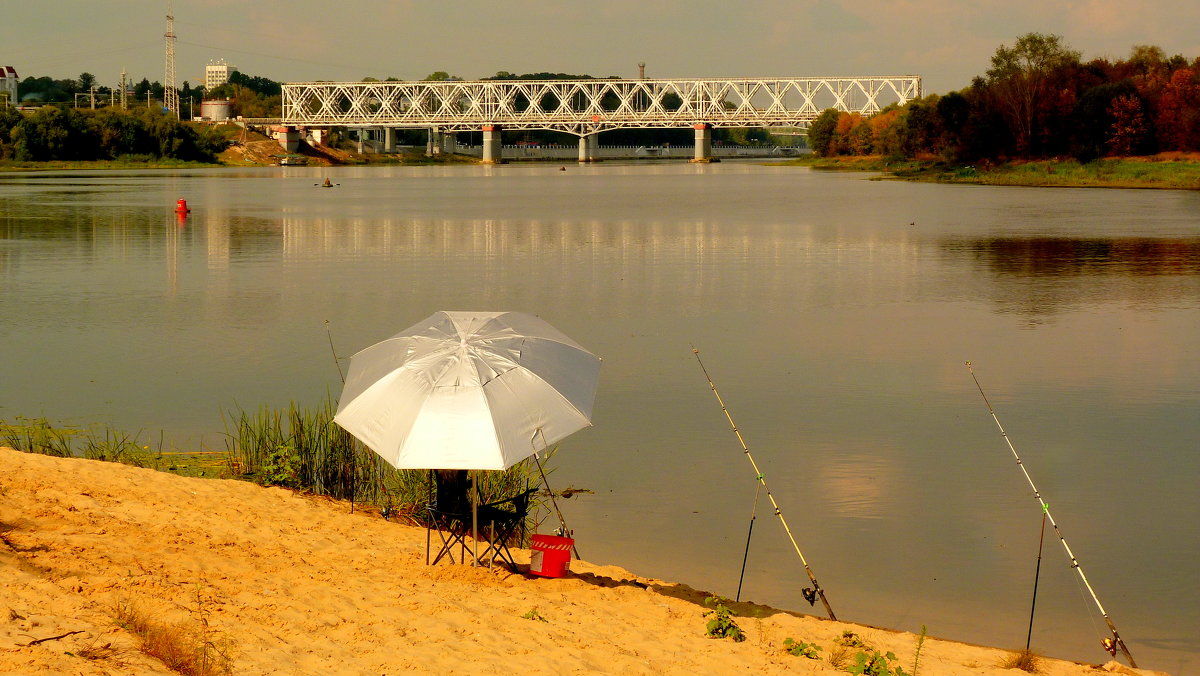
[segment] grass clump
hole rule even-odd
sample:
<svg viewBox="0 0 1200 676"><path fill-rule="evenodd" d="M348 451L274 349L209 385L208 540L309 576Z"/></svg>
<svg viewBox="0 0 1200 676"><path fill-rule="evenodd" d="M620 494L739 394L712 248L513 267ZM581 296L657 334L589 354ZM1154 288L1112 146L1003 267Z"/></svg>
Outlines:
<svg viewBox="0 0 1200 676"><path fill-rule="evenodd" d="M1010 654L1008 658L1000 666L1006 669L1018 669L1030 673L1037 673L1041 667L1041 657L1031 650L1025 649Z"/></svg>
<svg viewBox="0 0 1200 676"><path fill-rule="evenodd" d="M705 598L704 604L714 609L706 612L702 616L710 618L706 625L706 636L710 638L729 638L736 642L743 642L746 638L745 634L733 619L733 614L726 604L730 600L716 595Z"/></svg>
<svg viewBox="0 0 1200 676"><path fill-rule="evenodd" d="M198 619L198 626L189 626L159 622L130 603L120 603L114 608L113 617L117 625L129 631L139 638L142 652L158 660L175 672L189 676L218 676L233 673L228 641L211 629L208 620L207 601L197 592L197 606L195 613Z"/></svg>
<svg viewBox="0 0 1200 676"><path fill-rule="evenodd" d="M82 432L75 428L55 427L45 418L32 418L18 417L14 423L9 423L0 419L0 442L18 451L61 457L71 457L73 453L73 439Z"/></svg>

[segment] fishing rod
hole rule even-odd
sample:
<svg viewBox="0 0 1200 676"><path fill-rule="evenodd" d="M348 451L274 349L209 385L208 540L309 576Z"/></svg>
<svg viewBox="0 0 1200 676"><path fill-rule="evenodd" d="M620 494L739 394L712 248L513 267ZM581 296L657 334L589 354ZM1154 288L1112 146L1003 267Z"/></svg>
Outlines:
<svg viewBox="0 0 1200 676"><path fill-rule="evenodd" d="M740 601L740 595L742 588L751 540L754 526L756 519L757 508L761 492L762 484L756 484L756 490L747 537L737 591L735 597L735 601Z"/></svg>
<svg viewBox="0 0 1200 676"><path fill-rule="evenodd" d="M1041 523L1041 533L1039 539L1039 545L1031 605L1031 611L1027 638L1026 651L1030 651L1032 631L1036 606L1036 599L1040 575L1040 569L1042 558L1046 519L1047 521L1047 508L1043 508Z"/></svg>
<svg viewBox="0 0 1200 676"><path fill-rule="evenodd" d="M799 547L777 503L765 481L764 475L760 470L734 421L701 359L699 350L693 347L693 352L717 400L740 444L756 475L756 480L765 492L773 507L775 514L779 519L813 586L802 590L802 595L811 605L815 605L815 601L818 595L832 621L837 619L822 589ZM750 527L753 528L753 515ZM749 537L746 550L748 551Z"/></svg>
<svg viewBox="0 0 1200 676"><path fill-rule="evenodd" d="M1115 657L1117 650L1121 651L1129 661L1131 667L1138 668L1131 654L1120 635L1114 623L1102 605L1049 510L1048 505L1043 499L997 416L975 374L971 362L967 360L966 365L991 415L1026 479L1033 490L1035 497L1041 505L1046 519L1048 519L1055 533L1059 538L1074 569L1089 593L1112 634L1112 638L1101 638L1102 647L1111 655Z"/></svg>

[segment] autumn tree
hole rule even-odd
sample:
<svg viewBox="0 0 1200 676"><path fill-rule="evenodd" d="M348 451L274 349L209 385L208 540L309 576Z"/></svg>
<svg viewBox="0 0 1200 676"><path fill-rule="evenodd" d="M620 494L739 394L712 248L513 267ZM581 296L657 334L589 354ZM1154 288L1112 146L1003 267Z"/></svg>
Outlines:
<svg viewBox="0 0 1200 676"><path fill-rule="evenodd" d="M1163 150L1200 150L1200 70L1189 68L1179 68L1173 72L1169 81L1164 87L1159 102L1155 124L1159 144Z"/></svg>
<svg viewBox="0 0 1200 676"><path fill-rule="evenodd" d="M1036 33L1029 33L1018 38L1012 47L1001 45L991 59L992 66L987 72L985 83L992 92L1000 106L1001 111L1012 131L1017 153L1029 154L1035 137L1035 125L1036 113L1041 99L1049 94L1049 84L1056 70L1078 64L1080 53L1069 49L1063 42L1061 36Z"/></svg>
<svg viewBox="0 0 1200 676"><path fill-rule="evenodd" d="M1141 99L1137 95L1128 94L1115 97L1110 104L1108 112L1112 120L1108 137L1108 146L1111 153L1117 156L1127 156L1142 154L1149 129L1144 112Z"/></svg>

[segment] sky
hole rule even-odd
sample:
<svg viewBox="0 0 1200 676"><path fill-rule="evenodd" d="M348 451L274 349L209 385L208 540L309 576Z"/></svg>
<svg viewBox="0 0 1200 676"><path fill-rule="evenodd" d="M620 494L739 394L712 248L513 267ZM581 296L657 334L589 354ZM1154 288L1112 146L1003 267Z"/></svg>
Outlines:
<svg viewBox="0 0 1200 676"><path fill-rule="evenodd" d="M921 75L926 93L943 93L963 88L985 71L996 48L1030 32L1058 34L1084 57L1124 58L1134 45L1150 44L1192 60L1200 55L1200 2L1189 0L571 0L171 0L0 0L0 65L13 65L21 77L77 78L82 71L92 73L100 85L117 86L123 68L132 80L164 81L166 15L169 7L175 18L177 84L202 82L204 65L221 58L245 73L283 82L377 78L421 79L438 70L472 80L502 71L521 73L546 71L635 78L643 61L649 78L869 76Z"/></svg>

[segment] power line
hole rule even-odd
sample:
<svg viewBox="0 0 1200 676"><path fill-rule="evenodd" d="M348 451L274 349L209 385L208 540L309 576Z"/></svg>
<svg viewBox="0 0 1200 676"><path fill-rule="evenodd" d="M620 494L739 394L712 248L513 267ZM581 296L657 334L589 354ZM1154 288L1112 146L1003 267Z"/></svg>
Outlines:
<svg viewBox="0 0 1200 676"><path fill-rule="evenodd" d="M275 59L281 61L326 66L361 72L369 72L377 69L375 67L343 64L327 61L295 58L274 54L199 43L182 40L177 40L181 44L226 52L238 53Z"/></svg>

